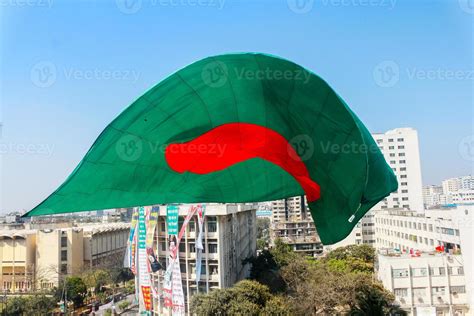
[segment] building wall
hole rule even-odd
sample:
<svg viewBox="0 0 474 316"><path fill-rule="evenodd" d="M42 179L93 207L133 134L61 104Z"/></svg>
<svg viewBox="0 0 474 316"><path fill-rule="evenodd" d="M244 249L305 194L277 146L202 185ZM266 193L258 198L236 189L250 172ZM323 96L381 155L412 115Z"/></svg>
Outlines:
<svg viewBox="0 0 474 316"><path fill-rule="evenodd" d="M242 265L242 260L256 254L256 207L240 204L206 204L205 214L203 243L204 249L202 259L201 275L199 285L199 293L206 293L214 289L230 287L236 282L249 276L250 265ZM197 223L194 218L188 224L180 244L179 255L186 309L188 310L192 295L198 293L198 287L196 283L196 256L195 243L199 232ZM158 259L165 269L168 263L168 238L166 220L166 207L162 206L160 212L155 239ZM179 211L179 225L180 229L190 205L181 205ZM152 276L157 287L161 287L163 271ZM153 306L159 306L156 298ZM157 308L154 312L161 315Z"/></svg>
<svg viewBox="0 0 474 316"><path fill-rule="evenodd" d="M461 255L433 254L423 254L419 257L412 257L409 255L392 256L379 254L377 259L377 275L387 289L394 293L396 297L396 302L411 315L417 315L423 310L431 310L433 315L466 315L471 314L469 310L469 302L466 290L466 280L464 270L465 269L463 259Z"/></svg>

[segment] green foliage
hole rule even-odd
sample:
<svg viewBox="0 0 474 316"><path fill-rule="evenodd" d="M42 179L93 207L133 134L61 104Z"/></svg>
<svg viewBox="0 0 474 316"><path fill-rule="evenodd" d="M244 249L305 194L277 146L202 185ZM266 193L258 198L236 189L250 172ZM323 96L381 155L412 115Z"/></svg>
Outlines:
<svg viewBox="0 0 474 316"><path fill-rule="evenodd" d="M296 253L294 253L289 245L285 243L279 238L277 238L274 242L274 246L271 250L271 253L278 267L282 267L288 265L291 261L295 260L298 256Z"/></svg>
<svg viewBox="0 0 474 316"><path fill-rule="evenodd" d="M261 284L255 281L248 280L244 280L237 283L234 287L227 289L221 289L215 290L207 294L199 294L194 296L191 303L191 309L197 316L212 315L262 315L269 302L273 302L273 296L267 286ZM268 310L272 309L268 305Z"/></svg>
<svg viewBox="0 0 474 316"><path fill-rule="evenodd" d="M258 239L257 240L257 250L264 250L267 245L267 243L265 239L260 238Z"/></svg>
<svg viewBox="0 0 474 316"><path fill-rule="evenodd" d="M26 313L26 299L22 297L11 297L13 298L8 298L6 305L5 310L6 315L16 316L20 316Z"/></svg>
<svg viewBox="0 0 474 316"><path fill-rule="evenodd" d="M274 258L273 254L268 250L263 250L257 257L253 257L246 259L243 263L251 263L250 278L253 280L255 280L262 284L266 285L270 288L272 292L280 292L284 291L286 287L285 283L278 272L279 267Z"/></svg>
<svg viewBox="0 0 474 316"><path fill-rule="evenodd" d="M53 297L49 297L42 295L33 295L35 296L20 297L16 297L8 298L7 303L5 309L5 314L13 316L29 315L38 316L47 315L51 313L56 306L56 302Z"/></svg>
<svg viewBox="0 0 474 316"><path fill-rule="evenodd" d="M110 309L106 309L104 312L104 316L112 316L112 310Z"/></svg>
<svg viewBox="0 0 474 316"><path fill-rule="evenodd" d="M130 302L126 300L121 302L118 305L118 306L121 310L125 310L130 304Z"/></svg>
<svg viewBox="0 0 474 316"><path fill-rule="evenodd" d="M66 279L67 299L73 302L76 308L82 306L85 296L86 298L87 292L87 287L82 278L75 276L73 276Z"/></svg>
<svg viewBox="0 0 474 316"><path fill-rule="evenodd" d="M270 220L269 218L257 218L257 238L266 240L269 236Z"/></svg>
<svg viewBox="0 0 474 316"><path fill-rule="evenodd" d="M130 280L126 282L125 287L127 294L131 294L135 293L135 280Z"/></svg>

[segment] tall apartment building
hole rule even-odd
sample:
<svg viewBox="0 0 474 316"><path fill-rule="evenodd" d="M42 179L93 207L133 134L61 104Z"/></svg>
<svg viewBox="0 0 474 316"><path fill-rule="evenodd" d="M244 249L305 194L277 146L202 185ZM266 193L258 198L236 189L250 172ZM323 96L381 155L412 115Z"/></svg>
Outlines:
<svg viewBox="0 0 474 316"><path fill-rule="evenodd" d="M310 213L307 201L306 196L297 196L295 197L290 197L290 198L272 201L272 221L275 222L302 220L306 219L311 218L311 213Z"/></svg>
<svg viewBox="0 0 474 316"><path fill-rule="evenodd" d="M182 281L186 310L189 311L189 306L192 296L197 293L206 293L214 289L230 287L237 282L248 277L250 270L250 265L242 262L246 258L256 255L256 205L234 204L206 204L204 226L202 266L199 288L196 284L196 250L195 245L199 230L198 225L194 219L189 222L179 246L180 269L182 276ZM167 267L169 252L169 244L166 220L166 206L160 206L158 223L155 238L158 259L163 267ZM180 229L189 209L189 205L179 205L179 227ZM153 282L158 289L162 287L163 271L153 274ZM158 300L154 298L154 315L163 315L166 311L157 309Z"/></svg>
<svg viewBox="0 0 474 316"><path fill-rule="evenodd" d="M129 225L124 223L92 225L80 227L67 227L59 228L8 230L0 231L0 286L9 293L26 292L36 289L47 289L57 286L62 277L69 274L79 273L85 269L95 266L107 265L109 260L116 259L115 263L122 264L129 233Z"/></svg>
<svg viewBox="0 0 474 316"><path fill-rule="evenodd" d="M293 251L297 252L301 252L311 256L315 257L323 253L323 245L316 231L316 227L311 217L307 219L276 222L272 223L270 235L272 240L279 238L292 247Z"/></svg>
<svg viewBox="0 0 474 316"><path fill-rule="evenodd" d="M423 211L422 181L419 148L418 135L416 130L411 128L399 128L383 133L377 133L371 134L383 153L385 159L396 174L399 185L398 190L376 205L373 209L407 209L419 212Z"/></svg>

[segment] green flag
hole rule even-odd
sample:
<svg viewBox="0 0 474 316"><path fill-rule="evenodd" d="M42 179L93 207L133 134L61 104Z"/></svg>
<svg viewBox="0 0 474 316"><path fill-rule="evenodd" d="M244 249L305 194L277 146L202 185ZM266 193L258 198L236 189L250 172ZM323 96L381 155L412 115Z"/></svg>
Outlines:
<svg viewBox="0 0 474 316"><path fill-rule="evenodd" d="M367 129L339 96L321 78L298 65L286 60L262 54L245 53L224 55L206 58L181 69L158 84L139 98L105 128L81 162L63 184L51 195L25 216L31 216L157 204L208 202L252 202L273 200L306 194L311 212L322 242L326 244L337 242L347 236L358 221L370 208L397 188L396 178Z"/></svg>

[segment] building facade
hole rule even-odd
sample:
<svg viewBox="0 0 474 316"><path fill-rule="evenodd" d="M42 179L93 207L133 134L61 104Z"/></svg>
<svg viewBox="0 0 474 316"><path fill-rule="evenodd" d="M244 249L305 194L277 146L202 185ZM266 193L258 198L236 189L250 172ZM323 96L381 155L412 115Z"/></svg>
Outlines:
<svg viewBox="0 0 474 316"><path fill-rule="evenodd" d="M417 255L403 254L387 254L378 254L377 261L377 275L379 279L383 283L385 288L393 292L396 298L396 303L410 315L432 315L439 316L452 315L457 316L472 315L469 304L469 298L467 292L467 283L464 271L465 267L462 255L435 254L431 253L421 253Z"/></svg>
<svg viewBox="0 0 474 316"><path fill-rule="evenodd" d="M129 224L123 223L93 225L78 227L72 227L36 229L6 230L0 232L0 268L2 272L0 279L0 286L8 293L28 292L43 289L49 289L57 286L62 278L67 275L81 273L84 269L111 264L122 264L129 233ZM117 261L110 262L113 258Z"/></svg>
<svg viewBox="0 0 474 316"><path fill-rule="evenodd" d="M206 204L205 213L203 243L204 248L202 257L200 283L196 285L196 241L199 231L197 222L193 219L189 222L179 246L180 267L185 303L185 307L188 312L192 296L197 293L206 293L214 289L230 287L237 282L248 277L250 272L250 264L243 264L243 260L256 255L256 205L234 204ZM169 244L166 220L166 206L160 206L159 217L155 237L155 243L158 259L165 270L168 264ZM163 308L163 300L159 301L154 297L154 315L162 315L168 312ZM180 229L190 205L181 205L179 209L179 227ZM161 288L163 280L163 269L152 276L156 288Z"/></svg>
<svg viewBox="0 0 474 316"><path fill-rule="evenodd" d="M323 245L316 231L316 227L311 217L307 219L289 221L275 222L271 223L270 236L272 241L278 238L287 244L296 252L300 252L315 257L323 253Z"/></svg>

